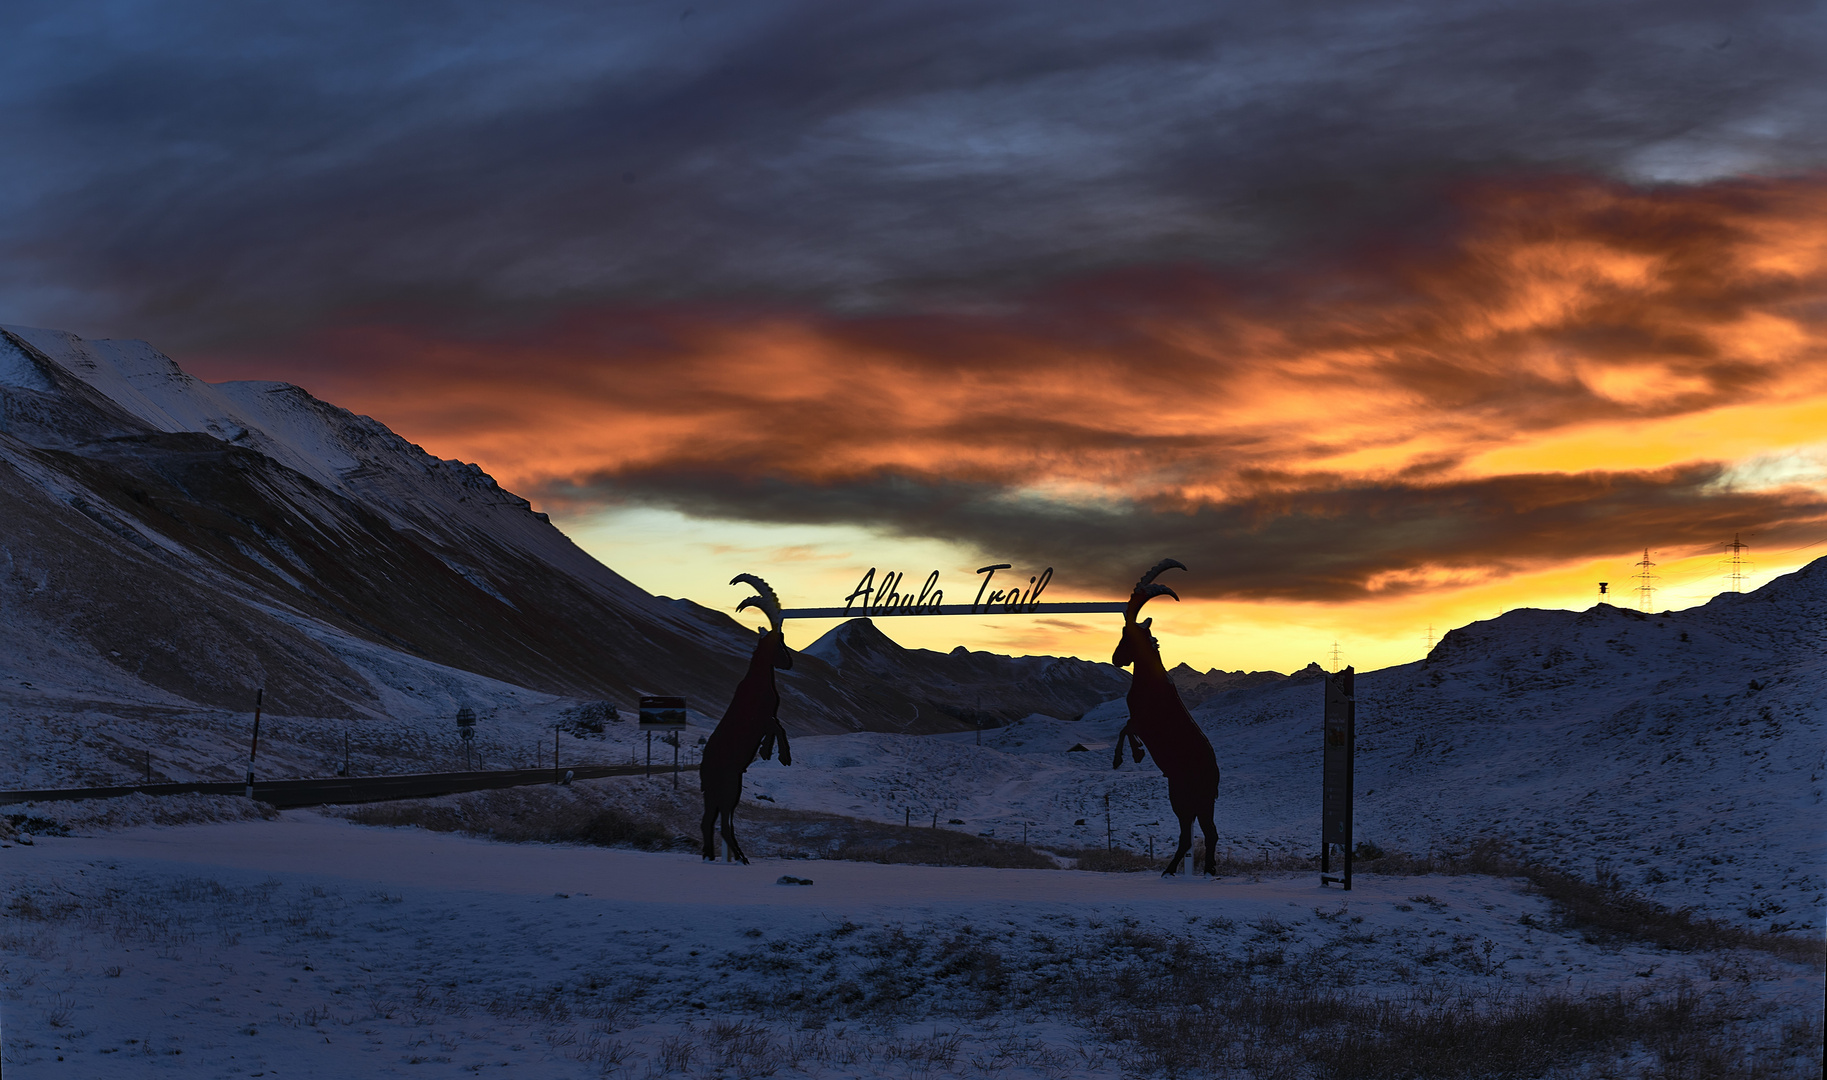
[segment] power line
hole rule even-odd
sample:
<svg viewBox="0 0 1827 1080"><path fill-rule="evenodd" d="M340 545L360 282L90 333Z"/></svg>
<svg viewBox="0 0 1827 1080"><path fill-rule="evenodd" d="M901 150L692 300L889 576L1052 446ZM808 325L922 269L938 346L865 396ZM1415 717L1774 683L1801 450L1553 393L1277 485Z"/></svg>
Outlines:
<svg viewBox="0 0 1827 1080"><path fill-rule="evenodd" d="M1771 553L1775 555L1781 555L1816 547L1827 542L1827 537L1799 547Z"/></svg>
<svg viewBox="0 0 1827 1080"><path fill-rule="evenodd" d="M1711 586L1716 575L1722 572L1720 564L1712 563L1704 567L1671 577L1662 575L1657 580L1668 582L1657 586L1656 590L1664 599L1665 603L1670 596L1691 599L1699 596L1712 597L1720 591ZM1702 586L1698 590L1687 587L1698 583ZM1729 573L1729 562L1725 572Z"/></svg>
<svg viewBox="0 0 1827 1080"><path fill-rule="evenodd" d="M1816 541L1793 548L1774 551L1766 551L1766 556L1779 556L1805 550L1827 544L1827 537ZM1679 560L1684 562L1689 559L1698 557L1706 551L1730 547L1729 543L1706 545L1689 555L1680 556ZM1713 571L1703 569L1671 580L1677 584L1685 583L1707 575ZM1751 545L1745 544L1745 550L1749 549ZM1748 568L1746 572L1748 576L1751 572Z"/></svg>

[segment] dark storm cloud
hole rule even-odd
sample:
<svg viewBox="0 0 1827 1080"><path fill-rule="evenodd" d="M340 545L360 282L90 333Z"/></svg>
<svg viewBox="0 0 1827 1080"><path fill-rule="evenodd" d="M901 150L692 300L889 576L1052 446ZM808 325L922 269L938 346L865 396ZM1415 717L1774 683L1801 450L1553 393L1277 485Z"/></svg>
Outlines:
<svg viewBox="0 0 1827 1080"><path fill-rule="evenodd" d="M692 515L791 523L860 523L890 534L948 539L1016 565L1054 565L1074 589L1121 597L1141 571L1165 554L1198 569L1175 589L1191 597L1343 601L1448 583L1470 582L1564 561L1569 553L1602 550L1594 531L1626 540L1653 537L1660 546L1716 550L1718 537L1741 528L1788 539L1827 524L1827 498L1820 493L1731 491L1719 466L1701 465L1659 471L1507 476L1436 484L1364 483L1274 491L1198 508L1130 502L1096 507L1018 498L999 486L915 481L893 475L822 488L776 478L738 479L721 472L656 471L552 488L545 496L594 502L621 499L670 506Z"/></svg>
<svg viewBox="0 0 1827 1080"><path fill-rule="evenodd" d="M786 477L820 485L879 473L1026 488L1047 485L1193 503L1225 500L1244 474L1281 475L1284 488L1331 483L1339 471L1438 478L1476 465L1481 454L1564 432L1794 401L1827 389L1827 267L1818 238L1827 235L1827 193L1817 181L1734 181L1644 193L1619 183L1564 180L1481 185L1459 192L1460 225L1417 241L1338 253L1329 264L1249 271L1164 267L1083 278L972 312L844 314L692 304L583 310L532 329L427 328L401 317L298 340L276 349L278 370L315 370L333 399L364 403L431 443L448 445L488 431L487 459L516 485L650 468ZM1577 471L1618 465L1593 452L1513 459L1509 469ZM1740 417L1717 431L1764 423Z"/></svg>
<svg viewBox="0 0 1827 1080"><path fill-rule="evenodd" d="M173 346L240 340L338 322L374 306L412 305L433 321L510 322L559 308L660 298L761 297L839 308L979 302L995 291L1116 266L1178 261L1242 264L1438 213L1437 193L1466 176L1561 171L1673 180L1818 166L1827 109L1816 73L1825 37L1817 7L1797 4L1259 4L711 4L321 4L284 9L222 3L9 7L9 58L0 82L7 178L0 182L0 275L14 301L8 319L157 337Z"/></svg>
<svg viewBox="0 0 1827 1080"><path fill-rule="evenodd" d="M1135 268L1072 280L972 311L846 313L702 303L583 309L532 330L425 326L381 319L297 342L286 356L334 355L332 399L361 402L427 445L465 447L512 487L552 503L648 502L715 519L852 524L963 543L996 560L1067 561L1074 580L1111 584L1164 552L1217 566L1206 580L1219 595L1336 598L1474 580L1549 561L1617 553L1640 544L1710 543L1739 529L1778 533L1821 518L1818 499L1737 486L1807 473L1826 384L1827 193L1817 179L1742 179L1647 191L1619 182L1559 178L1477 182L1455 191L1453 228L1359 244L1295 266ZM1713 455L1735 463L1659 472L1625 471Z"/></svg>
<svg viewBox="0 0 1827 1080"><path fill-rule="evenodd" d="M1036 561L1113 592L1163 553L1198 565L1207 595L1336 599L1492 574L1645 541L1672 545L1821 519L1819 502L1787 491L1737 491L1711 466L1633 473L1598 460L1531 459L1496 477L1477 455L1546 432L1764 403L1819 392L1821 169L1827 162L1826 24L1817 5L1781 3L1007 3L325 3L289 6L147 0L108 7L12 3L0 15L0 318L154 340L215 376L294 378L554 500L641 500L715 518L864 524Z"/></svg>

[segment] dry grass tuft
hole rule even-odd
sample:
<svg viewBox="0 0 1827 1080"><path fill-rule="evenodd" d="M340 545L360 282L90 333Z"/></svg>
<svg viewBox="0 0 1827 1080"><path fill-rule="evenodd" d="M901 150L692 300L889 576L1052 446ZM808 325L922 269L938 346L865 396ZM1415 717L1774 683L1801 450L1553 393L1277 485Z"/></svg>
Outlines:
<svg viewBox="0 0 1827 1080"><path fill-rule="evenodd" d="M673 849L688 840L678 825L634 815L612 804L599 789L572 785L501 789L434 798L365 804L337 809L336 813L356 823L379 826L414 826L442 832L457 832L509 842L579 843L656 851Z"/></svg>
<svg viewBox="0 0 1827 1080"><path fill-rule="evenodd" d="M695 850L699 846L697 792L663 786L630 790L627 780L613 782L519 788L345 808L339 813L363 825L410 825L513 842L568 842L658 850ZM1472 874L1517 879L1553 903L1563 924L1597 941L1610 937L1649 942L1678 951L1752 949L1827 968L1827 944L1788 934L1756 931L1658 903L1626 887L1618 876L1602 869L1596 882L1514 856L1501 841L1480 841L1457 853L1438 852L1420 856L1363 847L1353 873L1372 875ZM1096 847L1049 851L945 828L910 827L746 802L736 815L738 838L750 857L782 857L904 864L1051 869L1070 859L1077 869L1102 872L1161 872L1167 859ZM1222 876L1318 870L1314 856L1219 850L1218 874ZM1202 845L1196 845L1181 873L1202 873ZM225 805L247 807L247 800L220 799Z"/></svg>
<svg viewBox="0 0 1827 1080"><path fill-rule="evenodd" d="M1610 993L1575 997L1557 994L1519 996L1493 1002L1462 996L1443 1000L1377 1001L1300 984L1257 984L1177 1009L1118 1008L1100 1022L1104 1036L1128 1050L1131 1070L1146 1075L1206 1075L1234 1070L1246 1075L1403 1078L1522 1078L1557 1074L1557 1070L1622 1058L1634 1048L1652 1056L1633 1070L1603 1073L1669 1080L1771 1080L1806 1077L1819 1068L1819 1047L1805 1042L1809 1032L1791 1030L1782 1047L1759 1047L1733 1035L1743 1004L1682 989L1662 997Z"/></svg>
<svg viewBox="0 0 1827 1080"><path fill-rule="evenodd" d="M1024 845L942 828L908 827L842 816L769 807L744 807L737 816L738 838L748 853L875 863L1055 869L1060 864L1049 855Z"/></svg>
<svg viewBox="0 0 1827 1080"><path fill-rule="evenodd" d="M1058 855L1076 860L1075 869L1102 872L1164 872L1171 851L1152 857L1120 848L1085 847L1057 850ZM1226 876L1318 870L1317 859L1291 855L1279 855L1264 851L1249 855L1220 848L1217 852L1217 872L1220 877ZM1204 873L1203 842L1198 840L1181 867L1181 874Z"/></svg>
<svg viewBox="0 0 1827 1080"><path fill-rule="evenodd" d="M1780 933L1762 932L1698 915L1689 908L1672 909L1628 888L1615 872L1602 865L1594 882L1565 871L1514 857L1501 841L1484 840L1457 854L1432 854L1421 857L1396 853L1354 864L1354 873L1411 875L1440 874L1475 874L1525 880L1528 890L1550 899L1565 926L1582 930L1591 941L1618 938L1650 942L1679 952L1749 948L1820 968L1827 967L1827 942Z"/></svg>
<svg viewBox="0 0 1827 1080"><path fill-rule="evenodd" d="M9 839L21 831L37 835L65 835L108 831L147 825L180 825L232 821L277 819L279 811L268 804L237 796L193 794L155 796L136 793L113 798L14 804L0 820L0 831Z"/></svg>
<svg viewBox="0 0 1827 1080"><path fill-rule="evenodd" d="M333 811L357 823L384 826L406 825L514 842L567 842L656 850L697 850L700 843L696 792L675 792L666 786L650 792L638 811L629 806L625 780L622 788L598 784L529 787L346 807ZM735 817L739 842L750 857L809 858L864 862L1052 869L1060 865L1052 857L1026 846L946 829L911 828L848 817L744 804Z"/></svg>
<svg viewBox="0 0 1827 1080"><path fill-rule="evenodd" d="M1392 995L1350 990L1338 977L1352 961L1323 950L1292 964L1282 948L1226 949L1201 932L1172 933L1121 919L1092 933L949 923L841 927L733 950L715 962L724 971L765 973L767 980L731 979L720 1006L817 1028L848 1021L889 1030L894 1024L953 1021L980 1033L1013 1016L1067 1019L1093 1034L1124 1075L1455 1078L1536 1077L1561 1073L1648 1078L1790 1078L1819 1075L1820 1049L1809 1023L1791 1024L1779 1046L1770 1047L1755 1004L1735 987L1700 989L1674 979L1632 991L1575 995L1526 991L1508 995L1420 986ZM1070 1075L1069 1062L1028 1063ZM1266 919L1257 929L1263 935L1288 929Z"/></svg>
<svg viewBox="0 0 1827 1080"><path fill-rule="evenodd" d="M1055 854L1074 861L1074 869L1096 872L1125 873L1151 871L1158 872L1164 868L1164 861L1135 853L1123 848L1086 847L1057 849Z"/></svg>

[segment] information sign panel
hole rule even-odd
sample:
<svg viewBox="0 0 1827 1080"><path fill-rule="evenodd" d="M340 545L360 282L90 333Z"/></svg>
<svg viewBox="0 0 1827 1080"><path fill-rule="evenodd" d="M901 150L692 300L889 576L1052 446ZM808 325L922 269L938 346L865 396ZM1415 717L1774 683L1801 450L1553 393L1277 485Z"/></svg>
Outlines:
<svg viewBox="0 0 1827 1080"><path fill-rule="evenodd" d="M1338 882L1349 891L1351 868L1355 733L1355 669L1348 667L1342 671L1327 675L1325 682L1322 776L1322 882ZM1330 877L1332 845L1338 845L1343 851L1343 878Z"/></svg>
<svg viewBox="0 0 1827 1080"><path fill-rule="evenodd" d="M653 696L639 698L639 729L646 731L663 730L684 730L687 725L687 710L686 701L683 697L665 696Z"/></svg>

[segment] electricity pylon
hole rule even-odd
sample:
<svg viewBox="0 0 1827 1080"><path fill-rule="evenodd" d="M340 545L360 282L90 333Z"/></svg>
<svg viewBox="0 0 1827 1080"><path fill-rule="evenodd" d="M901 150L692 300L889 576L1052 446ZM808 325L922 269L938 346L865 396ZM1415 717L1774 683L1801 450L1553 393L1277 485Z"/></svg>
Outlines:
<svg viewBox="0 0 1827 1080"><path fill-rule="evenodd" d="M1643 558L1635 564L1640 570L1635 576L1639 582L1637 589L1639 596L1639 610L1645 613L1652 613L1653 607L1654 580L1659 580L1659 575L1654 575L1650 571L1656 564L1649 559L1649 550L1645 547Z"/></svg>
<svg viewBox="0 0 1827 1080"><path fill-rule="evenodd" d="M1741 542L1739 534L1735 532L1733 541L1722 545L1729 553L1727 563L1729 590L1734 593L1742 593L1742 585L1749 562L1742 554L1749 546Z"/></svg>

